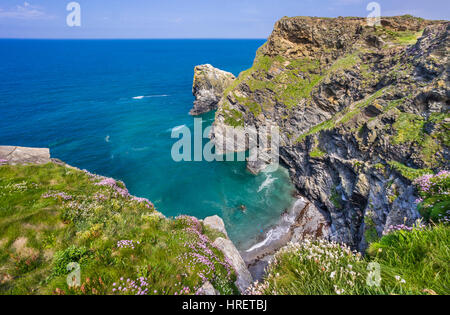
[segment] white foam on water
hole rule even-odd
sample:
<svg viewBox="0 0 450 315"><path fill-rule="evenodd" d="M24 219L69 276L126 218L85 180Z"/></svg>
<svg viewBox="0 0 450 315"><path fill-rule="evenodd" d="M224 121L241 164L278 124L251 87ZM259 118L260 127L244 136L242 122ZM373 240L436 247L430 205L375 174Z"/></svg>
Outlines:
<svg viewBox="0 0 450 315"><path fill-rule="evenodd" d="M265 238L262 242L258 243L249 249L245 251L248 253L265 246L280 240L284 236L289 232L290 228L295 222L296 218L298 214L294 210L298 207L303 207L307 201L302 197L297 199L293 206L292 205L291 210L283 215L279 223L273 228L268 231Z"/></svg>
<svg viewBox="0 0 450 315"><path fill-rule="evenodd" d="M110 142L110 137L108 134L105 138L105 142L108 143Z"/></svg>
<svg viewBox="0 0 450 315"><path fill-rule="evenodd" d="M177 126L173 128L168 129L167 132L173 133L171 132L176 132L188 126L184 125L180 125L182 126Z"/></svg>
<svg viewBox="0 0 450 315"><path fill-rule="evenodd" d="M282 237L287 233L289 228L283 227L284 226L279 226L277 227L272 229L268 231L265 239L261 242L253 246L245 252L251 252L262 247L278 240Z"/></svg>
<svg viewBox="0 0 450 315"><path fill-rule="evenodd" d="M266 178L265 180L260 186L258 190L258 193L264 190L265 189L269 188L271 184L277 180L277 178L274 178L269 174Z"/></svg>
<svg viewBox="0 0 450 315"><path fill-rule="evenodd" d="M157 95L137 96L133 97L133 99L138 100L140 100L146 98L152 98L163 97L167 97L170 95L162 94L161 95Z"/></svg>

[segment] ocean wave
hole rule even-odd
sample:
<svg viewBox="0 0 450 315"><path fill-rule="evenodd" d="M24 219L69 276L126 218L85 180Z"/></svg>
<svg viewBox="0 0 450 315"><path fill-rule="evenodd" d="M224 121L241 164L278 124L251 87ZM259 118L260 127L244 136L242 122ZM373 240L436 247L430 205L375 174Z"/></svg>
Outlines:
<svg viewBox="0 0 450 315"><path fill-rule="evenodd" d="M273 227L268 230L263 241L253 246L245 252L249 253L261 248L276 244L282 241L286 236L288 234L291 227L295 222L299 214L299 210L304 208L307 202L307 200L302 197L297 199L293 205L290 210L283 214L280 220L277 225Z"/></svg>
<svg viewBox="0 0 450 315"><path fill-rule="evenodd" d="M188 126L186 125L180 125L182 126L178 126L171 128L167 129L166 131L170 133L179 131L180 130Z"/></svg>
<svg viewBox="0 0 450 315"><path fill-rule="evenodd" d="M289 230L284 227L279 226L275 228L268 231L265 239L261 242L253 246L245 252L251 252L262 247L272 243L281 239L288 231Z"/></svg>
<svg viewBox="0 0 450 315"><path fill-rule="evenodd" d="M258 194L259 193L265 189L269 188L271 184L277 180L277 178L274 178L269 174L266 178L264 182L261 184L258 190Z"/></svg>
<svg viewBox="0 0 450 315"><path fill-rule="evenodd" d="M137 96L133 97L133 99L138 100L140 100L146 98L152 98L163 97L167 97L170 95L162 94L161 95L157 95Z"/></svg>

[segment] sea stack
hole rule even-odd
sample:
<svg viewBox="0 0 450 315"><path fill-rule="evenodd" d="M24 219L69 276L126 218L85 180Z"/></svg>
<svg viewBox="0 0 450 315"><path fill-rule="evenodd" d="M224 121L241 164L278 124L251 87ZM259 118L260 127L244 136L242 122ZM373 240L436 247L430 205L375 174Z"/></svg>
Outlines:
<svg viewBox="0 0 450 315"><path fill-rule="evenodd" d="M195 96L194 107L189 113L194 116L199 115L218 109L218 104L222 97L225 90L234 82L235 78L233 74L213 67L212 65L207 64L205 65L200 65L195 67L194 71L193 94Z"/></svg>

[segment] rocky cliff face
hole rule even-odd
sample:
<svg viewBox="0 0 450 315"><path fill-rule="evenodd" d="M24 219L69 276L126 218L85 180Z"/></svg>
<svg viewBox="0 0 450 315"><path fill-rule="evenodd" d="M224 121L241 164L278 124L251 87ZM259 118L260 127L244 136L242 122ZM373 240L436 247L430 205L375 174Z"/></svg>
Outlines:
<svg viewBox="0 0 450 315"><path fill-rule="evenodd" d="M419 216L415 203L416 196L411 181L422 173L449 168L449 97L448 60L450 23L443 21L428 21L410 16L382 18L382 27L368 27L364 18L310 18L306 17L284 18L277 23L273 32L265 45L259 49L253 67L240 75L224 93L216 115L215 128L247 126L258 128L271 124L279 125L281 133L281 160L286 165L297 188L327 220L333 238L363 251L368 242L391 225L405 223L412 224ZM314 228L308 225L308 233L315 234L314 230L324 228L320 219L321 224Z"/></svg>
<svg viewBox="0 0 450 315"><path fill-rule="evenodd" d="M194 72L193 93L196 99L193 108L190 112L191 115L199 115L217 109L217 106L226 88L235 80L235 76L232 74L218 69L208 64L206 65L202 65L195 67Z"/></svg>

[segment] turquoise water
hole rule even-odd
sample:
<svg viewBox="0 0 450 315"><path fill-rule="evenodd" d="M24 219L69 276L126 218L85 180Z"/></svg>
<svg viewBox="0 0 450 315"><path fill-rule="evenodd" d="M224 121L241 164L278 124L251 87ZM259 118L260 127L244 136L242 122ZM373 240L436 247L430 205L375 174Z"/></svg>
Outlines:
<svg viewBox="0 0 450 315"><path fill-rule="evenodd" d="M193 130L194 120L188 114L193 102L191 91L194 65L210 63L217 67L237 74L251 66L257 48L263 44L264 40L179 40L65 41L0 40L0 145L49 147L53 156L80 168L124 181L132 194L152 200L161 212L168 216L187 214L202 218L216 214L224 218L230 236L240 248L246 248L268 227L276 223L281 213L291 206L293 188L284 169L270 175L254 176L248 173L243 162L174 162L171 157L171 149L176 140L170 138L172 129L185 124ZM213 122L214 113L203 115L205 128ZM248 210L244 213L238 208L244 204Z"/></svg>

